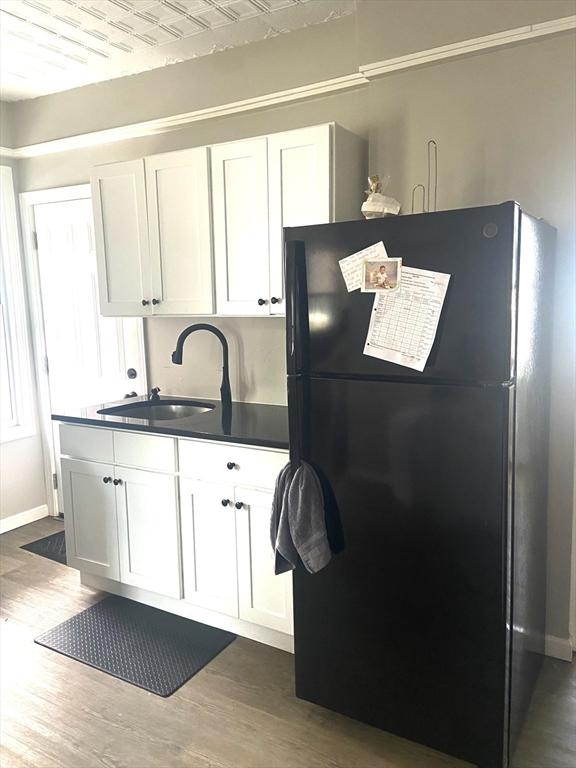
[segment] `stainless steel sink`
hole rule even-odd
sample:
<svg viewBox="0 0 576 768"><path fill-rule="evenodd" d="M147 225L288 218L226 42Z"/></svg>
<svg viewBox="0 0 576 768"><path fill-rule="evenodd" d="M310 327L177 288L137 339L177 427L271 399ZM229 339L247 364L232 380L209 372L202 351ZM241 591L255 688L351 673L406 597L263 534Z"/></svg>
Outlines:
<svg viewBox="0 0 576 768"><path fill-rule="evenodd" d="M173 420L195 416L213 410L215 406L211 404L181 400L163 400L159 402L143 401L101 409L97 412L104 415L115 415L123 417L141 419L150 421L163 420Z"/></svg>

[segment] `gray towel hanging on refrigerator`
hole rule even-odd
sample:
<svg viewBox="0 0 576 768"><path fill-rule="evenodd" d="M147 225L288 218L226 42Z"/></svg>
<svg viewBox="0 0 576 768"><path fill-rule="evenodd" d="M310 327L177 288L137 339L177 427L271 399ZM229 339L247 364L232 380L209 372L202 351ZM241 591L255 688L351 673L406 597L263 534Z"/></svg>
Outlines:
<svg viewBox="0 0 576 768"><path fill-rule="evenodd" d="M316 573L327 565L331 558L331 551L326 530L323 493L320 482L313 467L302 461L297 470L293 472L290 464L286 465L279 474L276 484L272 506L271 523L271 543L276 555L275 572L279 574L296 567L299 558L310 573Z"/></svg>

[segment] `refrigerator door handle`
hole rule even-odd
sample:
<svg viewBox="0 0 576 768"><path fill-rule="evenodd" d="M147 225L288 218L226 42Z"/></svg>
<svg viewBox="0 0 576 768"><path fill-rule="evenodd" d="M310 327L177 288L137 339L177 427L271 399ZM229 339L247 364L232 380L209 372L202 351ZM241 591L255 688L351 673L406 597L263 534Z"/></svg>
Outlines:
<svg viewBox="0 0 576 768"><path fill-rule="evenodd" d="M304 334L306 330L302 318L307 312L307 308L301 304L303 294L302 289L302 280L305 276L304 243L300 241L288 241L285 245L285 266L287 299L286 312L286 337L287 371L289 375L300 372L302 368ZM296 339L300 341L296 345Z"/></svg>

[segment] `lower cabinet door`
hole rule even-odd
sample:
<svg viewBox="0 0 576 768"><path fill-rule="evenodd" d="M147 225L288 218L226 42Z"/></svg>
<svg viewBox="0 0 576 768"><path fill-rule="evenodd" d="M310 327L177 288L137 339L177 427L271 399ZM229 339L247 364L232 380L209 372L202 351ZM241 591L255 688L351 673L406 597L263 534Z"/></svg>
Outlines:
<svg viewBox="0 0 576 768"><path fill-rule="evenodd" d="M180 484L182 551L185 600L196 605L236 617L238 616L238 598L236 540L236 525L233 486L181 479Z"/></svg>
<svg viewBox="0 0 576 768"><path fill-rule="evenodd" d="M84 572L115 580L119 580L119 560L115 494L113 482L114 476L114 467L109 464L62 459L61 463L67 558L69 565Z"/></svg>
<svg viewBox="0 0 576 768"><path fill-rule="evenodd" d="M181 598L180 555L176 477L168 475L116 466L115 470L120 562L120 580L124 583L178 599Z"/></svg>
<svg viewBox="0 0 576 768"><path fill-rule="evenodd" d="M292 572L279 575L274 574L274 555L270 541L270 517L272 498L271 493L253 489L238 487L235 490L238 565L239 597L239 618L283 632L293 635Z"/></svg>

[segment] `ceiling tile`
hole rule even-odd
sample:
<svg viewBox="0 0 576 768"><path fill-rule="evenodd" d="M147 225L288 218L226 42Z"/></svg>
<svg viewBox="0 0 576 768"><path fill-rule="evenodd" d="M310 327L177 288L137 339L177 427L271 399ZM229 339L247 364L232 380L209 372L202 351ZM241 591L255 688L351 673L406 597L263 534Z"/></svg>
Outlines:
<svg viewBox="0 0 576 768"><path fill-rule="evenodd" d="M190 18L188 17L182 16L179 18L174 20L165 26L167 26L173 29L183 37L187 37L198 33L204 31L204 28Z"/></svg>
<svg viewBox="0 0 576 768"><path fill-rule="evenodd" d="M207 9L210 8L211 4L205 0L168 0L164 3L178 8L185 13L195 14Z"/></svg>
<svg viewBox="0 0 576 768"><path fill-rule="evenodd" d="M156 2L145 11L145 15L157 23L167 23L174 19L182 18L182 12L169 5L160 2Z"/></svg>

